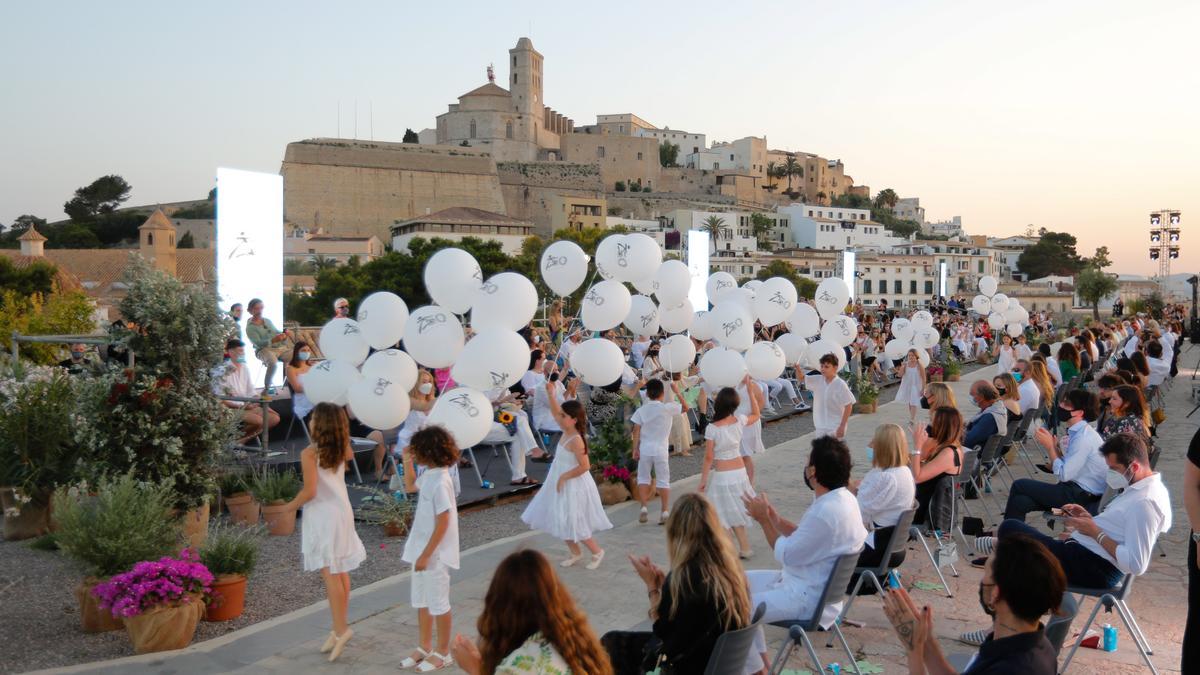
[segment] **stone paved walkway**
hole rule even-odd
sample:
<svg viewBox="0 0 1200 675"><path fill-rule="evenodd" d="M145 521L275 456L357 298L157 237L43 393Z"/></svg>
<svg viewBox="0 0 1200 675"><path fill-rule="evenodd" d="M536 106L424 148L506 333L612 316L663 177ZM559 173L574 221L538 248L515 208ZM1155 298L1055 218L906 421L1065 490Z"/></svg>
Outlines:
<svg viewBox="0 0 1200 675"><path fill-rule="evenodd" d="M416 641L416 614L408 607L409 577L405 573L353 591L350 617L356 634L339 662L329 665L317 651L330 627L326 605L319 604L178 652L134 657L53 671L101 673L314 673L395 673L400 659ZM1179 672L1179 652L1186 611L1186 547L1188 527L1180 492L1186 449L1200 416L1188 420L1191 366L1200 354L1198 347L1180 357L1190 368L1181 372L1168 396L1168 420L1161 429L1164 452L1159 467L1172 494L1176 523L1163 542L1167 557L1156 557L1147 574L1138 580L1130 605L1155 651L1153 661L1161 673ZM630 502L609 509L615 529L598 537L608 556L600 570L589 571L577 566L560 572L597 632L634 627L645 619L647 604L641 584L623 556L627 552L648 553L662 566L666 564L664 529L652 524L638 525L636 503ZM538 533L525 533L463 552L462 569L453 575L452 597L455 630L471 636L495 564L511 551L521 547L536 547L555 559L566 555L565 544ZM798 519L813 497L800 481L810 437L806 435L775 446L756 459L758 489L766 492L783 515ZM935 591L913 590L914 598L934 608L937 634L948 653L971 650L953 639L962 631L985 627L986 619L979 608L976 589L982 572L959 563L960 578L948 577L954 599ZM864 597L857 600L850 617L867 625L845 628L846 637L859 657L882 667L884 673L904 673L903 655L875 597ZM1121 626L1119 651L1112 654L1083 648L1077 653L1071 672L1133 673L1146 671L1130 637ZM884 422L908 423L907 406L889 402L872 415L852 417L847 440L856 461L856 478L866 472L865 447L877 425ZM911 550L902 571L905 585L939 582L923 552ZM760 531L751 538L756 552L747 568L775 568ZM963 412L973 414L966 392L972 380L991 376L990 366L953 385ZM818 649L823 661L846 661L840 650L826 649L819 638ZM694 490L699 480L694 476L675 483L674 494ZM767 629L773 650L786 635L779 629ZM798 651L789 666L800 670L808 666ZM1116 615L1101 614L1098 621L1119 624ZM399 545L373 555L401 555ZM1086 600L1081 612L1090 612L1093 602Z"/></svg>

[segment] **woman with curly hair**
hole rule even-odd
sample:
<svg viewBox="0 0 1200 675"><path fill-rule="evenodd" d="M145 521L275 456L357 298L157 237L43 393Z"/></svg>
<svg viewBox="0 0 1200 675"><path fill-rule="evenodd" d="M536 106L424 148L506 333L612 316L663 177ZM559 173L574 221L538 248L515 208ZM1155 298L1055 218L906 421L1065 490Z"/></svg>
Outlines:
<svg viewBox="0 0 1200 675"><path fill-rule="evenodd" d="M498 565L492 578L477 625L479 640L477 645L460 634L455 637L452 652L459 668L471 675L515 674L542 675L612 675L612 667L584 612L579 609L543 554L533 550L522 550L511 554Z"/></svg>

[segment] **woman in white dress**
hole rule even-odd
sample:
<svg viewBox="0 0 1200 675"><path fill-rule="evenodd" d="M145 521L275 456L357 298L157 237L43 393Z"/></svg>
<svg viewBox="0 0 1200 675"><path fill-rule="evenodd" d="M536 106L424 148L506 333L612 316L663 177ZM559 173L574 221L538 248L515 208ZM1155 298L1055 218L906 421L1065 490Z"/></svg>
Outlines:
<svg viewBox="0 0 1200 675"><path fill-rule="evenodd" d="M998 368L996 372L1011 372L1016 363L1015 351L1012 345L1012 338L1005 333L1000 335L1000 337L993 350L993 354L997 359Z"/></svg>
<svg viewBox="0 0 1200 675"><path fill-rule="evenodd" d="M699 491L704 493L715 508L722 526L732 531L738 545L740 558L749 559L752 555L745 528L752 522L746 511L742 499L744 495L755 496L741 450L742 438L745 427L759 421L760 410L757 397L751 397L749 415L736 415L740 400L737 390L727 387L718 391L713 405L714 413L712 422L705 429L706 446ZM744 387L757 387L748 376L743 382Z"/></svg>
<svg viewBox="0 0 1200 675"><path fill-rule="evenodd" d="M916 349L910 349L897 370L901 380L895 400L907 404L910 412L910 423L915 423L918 410L921 404L921 399L926 383L926 372L920 361L919 355Z"/></svg>
<svg viewBox="0 0 1200 675"><path fill-rule="evenodd" d="M754 380L750 380L738 386L736 391L739 398L739 404L736 410L736 415L749 418L753 405L760 413L753 421L746 423L742 431L740 443L740 452L744 462L747 476L752 486L754 482L754 472L753 455L765 452L765 448L762 438L762 427L761 412L765 405L765 396L759 383Z"/></svg>
<svg viewBox="0 0 1200 675"><path fill-rule="evenodd" d="M344 475L346 463L354 460L350 439L348 418L342 408L331 403L321 403L313 409L311 427L313 444L303 450L301 456L304 486L288 506L294 509L304 507L301 544L305 571L320 571L325 584L332 617L333 629L321 649L321 653L330 652L329 662L336 660L352 635L347 619L350 584L349 572L357 568L366 558L365 549L355 530L354 513L349 500Z"/></svg>
<svg viewBox="0 0 1200 675"><path fill-rule="evenodd" d="M559 562L562 567L571 567L582 558L581 542L591 554L591 560L585 567L595 570L604 558L604 552L594 540L594 532L613 528L601 504L597 486L591 474L586 442L587 418L582 404L577 401L567 401L560 405L556 396L557 382L550 381L545 384L548 400L556 418L564 431L554 454L554 458L544 484L522 514L522 520L533 529L540 530L565 541L571 556Z"/></svg>

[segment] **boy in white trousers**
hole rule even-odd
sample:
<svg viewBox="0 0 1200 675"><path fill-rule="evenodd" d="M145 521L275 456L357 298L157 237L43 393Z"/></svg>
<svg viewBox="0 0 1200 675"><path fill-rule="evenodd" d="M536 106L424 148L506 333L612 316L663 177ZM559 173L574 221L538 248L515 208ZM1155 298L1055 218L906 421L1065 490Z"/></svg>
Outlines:
<svg viewBox="0 0 1200 675"><path fill-rule="evenodd" d="M634 425L632 434L633 448L633 458L638 461L637 498L641 506L639 522L644 524L648 519L647 503L650 497L650 483L652 469L661 501L660 525L664 524L669 514L669 489L670 481L668 461L669 439L673 418L689 409L681 396L676 381L671 382L672 402L665 402L665 388L662 379L651 379L646 386L647 402L637 409L630 419Z"/></svg>

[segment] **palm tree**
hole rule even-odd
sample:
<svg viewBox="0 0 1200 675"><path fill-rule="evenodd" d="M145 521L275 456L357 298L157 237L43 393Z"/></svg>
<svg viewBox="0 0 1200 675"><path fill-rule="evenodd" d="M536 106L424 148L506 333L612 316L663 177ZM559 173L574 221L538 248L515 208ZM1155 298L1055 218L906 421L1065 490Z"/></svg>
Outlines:
<svg viewBox="0 0 1200 675"><path fill-rule="evenodd" d="M716 215L712 215L704 220L702 229L709 233L711 239L713 244L713 254L718 250L718 242L721 236L725 223L724 219Z"/></svg>
<svg viewBox="0 0 1200 675"><path fill-rule="evenodd" d="M819 191L816 196L819 204L823 205L825 200L827 196L824 191Z"/></svg>
<svg viewBox="0 0 1200 675"><path fill-rule="evenodd" d="M766 174L769 180L768 190L773 191L775 187L775 179L777 176L777 170L779 165L775 162L768 162L766 169Z"/></svg>
<svg viewBox="0 0 1200 675"><path fill-rule="evenodd" d="M310 262L314 270L318 272L337 266L337 259L318 254L311 258Z"/></svg>
<svg viewBox="0 0 1200 675"><path fill-rule="evenodd" d="M898 194L891 188L881 190L876 196L875 201L876 208L882 208L886 206L889 210L894 208L898 201Z"/></svg>
<svg viewBox="0 0 1200 675"><path fill-rule="evenodd" d="M789 192L791 192L792 176L803 176L803 168L797 160L794 153L788 153L785 162L783 166L784 174L787 178L788 182L787 187Z"/></svg>

